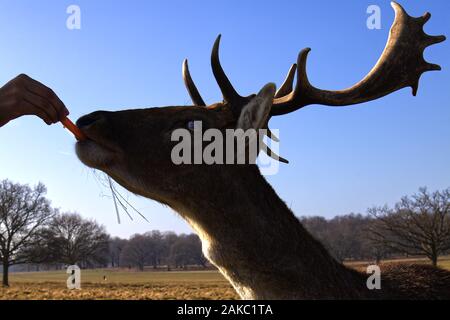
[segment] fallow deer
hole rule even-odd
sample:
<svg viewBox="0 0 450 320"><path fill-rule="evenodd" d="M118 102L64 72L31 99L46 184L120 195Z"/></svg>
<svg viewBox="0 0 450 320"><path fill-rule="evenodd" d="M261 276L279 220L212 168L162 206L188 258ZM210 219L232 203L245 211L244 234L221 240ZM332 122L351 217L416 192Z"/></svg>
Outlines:
<svg viewBox="0 0 450 320"><path fill-rule="evenodd" d="M450 272L425 266L405 266L384 268L382 275L382 289L371 291L366 287L366 276L350 269L334 260L324 246L313 238L266 181L255 164L237 165L174 165L171 160L171 151L175 144L171 139L171 133L177 128L189 128L192 121L202 121L204 128L230 129L266 128L270 117L288 114L308 105L346 106L374 100L406 87L410 87L416 96L420 76L427 71L440 70L440 66L424 61L423 52L426 47L444 41L445 36L428 36L422 29L430 17L429 13L417 18L409 16L399 4L392 3L396 15L385 50L375 66L364 79L351 88L340 91L320 90L309 83L306 71L306 61L310 49L301 50L296 64L292 66L284 83L276 93L274 84L268 84L256 95L244 97L236 92L222 68L219 59L219 35L213 47L211 61L213 73L223 94L223 101L206 106L191 77L186 60L183 66L183 76L194 106L176 106L112 112L98 111L80 118L76 123L89 139L77 143L76 152L81 161L88 166L103 171L131 192L157 201L177 211L196 231L201 238L204 254L231 283L243 299L361 299L384 298L450 298ZM278 158L268 150L271 156ZM295 74L297 79L294 87Z"/></svg>

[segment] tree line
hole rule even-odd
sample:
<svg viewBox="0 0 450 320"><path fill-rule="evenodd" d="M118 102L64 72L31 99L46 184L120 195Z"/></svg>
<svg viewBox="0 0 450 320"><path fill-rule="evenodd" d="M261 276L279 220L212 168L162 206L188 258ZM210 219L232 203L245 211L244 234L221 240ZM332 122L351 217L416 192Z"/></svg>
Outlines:
<svg viewBox="0 0 450 320"><path fill-rule="evenodd" d="M173 268L178 268L185 269L190 265L206 267L207 259L203 256L200 239L194 234L184 234L178 235L173 232L161 232L156 230L141 234L136 234L132 236L128 240L117 237L112 238L109 242L109 265L114 268L136 268L143 271L146 266L156 269L160 267L165 267L169 271Z"/></svg>
<svg viewBox="0 0 450 320"><path fill-rule="evenodd" d="M190 265L205 267L208 263L202 253L200 240L195 234L179 235L172 232L151 231L143 234L136 234L127 239L110 236L104 227L93 220L84 219L78 213L62 213L51 207L50 201L45 197L47 188L42 184L32 187L3 180L0 184L0 256L4 287L9 285L9 267L16 265L32 265L38 268L61 268L68 265L76 264L83 268L109 267L118 268L134 268L143 271L146 267L171 269L176 268L186 268ZM339 261L352 260L380 260L401 255L419 255L427 257L435 267L439 257L450 250L450 188L442 191L429 192L425 187L414 195L404 197L392 207L387 206L370 208L366 214L351 214L328 219L321 217L304 217L298 218L313 235L322 242L333 256Z"/></svg>
<svg viewBox="0 0 450 320"><path fill-rule="evenodd" d="M437 266L438 258L443 255L449 253L450 247L450 188L440 191L430 192L425 188L421 188L417 194L404 197L392 207L385 206L369 208L367 214L350 214L336 217L328 220L322 217L303 217L299 219L310 233L323 243L334 257L339 261L350 260L373 260L377 262L390 257L407 256L426 256L434 266Z"/></svg>

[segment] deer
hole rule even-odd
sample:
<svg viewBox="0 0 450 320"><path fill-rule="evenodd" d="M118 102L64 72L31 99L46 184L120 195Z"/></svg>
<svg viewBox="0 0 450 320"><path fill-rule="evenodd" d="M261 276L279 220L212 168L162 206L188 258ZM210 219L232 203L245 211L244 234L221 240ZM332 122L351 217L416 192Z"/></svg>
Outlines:
<svg viewBox="0 0 450 320"><path fill-rule="evenodd" d="M309 105L344 106L359 104L378 99L406 87L411 87L413 95L417 94L420 76L425 72L441 70L441 66L426 62L423 56L424 48L445 41L445 36L430 36L422 29L431 16L428 12L420 17L411 17L397 2L391 2L395 17L385 49L373 69L359 82L350 88L339 91L318 89L309 82L306 70L307 59L310 49L306 48L299 53L297 63L292 65L283 84L276 90L275 84L269 83L256 94L242 96L235 90L223 69L219 57L220 35L215 41L211 56L212 70L224 100L207 106L190 75L187 59L183 63L183 79L194 105L188 106L173 106L115 111L97 111L80 117L76 124L88 139L76 142L76 153L81 162L87 166L102 171L132 193L154 200L173 209L192 227L201 239L203 253L231 284L242 299L397 299L450 298L450 272L424 265L388 266L382 269L382 290L369 290L366 285L367 275L350 268L334 259L321 243L308 232L263 176L255 163L229 165L211 164L173 164L170 154L175 142L171 140L171 133L178 128L190 129L192 121L201 121L204 128L213 128L223 131L227 129L267 129L271 117L286 115ZM261 148L270 156L283 162L288 162L267 148ZM268 130L268 137L275 140L275 136Z"/></svg>

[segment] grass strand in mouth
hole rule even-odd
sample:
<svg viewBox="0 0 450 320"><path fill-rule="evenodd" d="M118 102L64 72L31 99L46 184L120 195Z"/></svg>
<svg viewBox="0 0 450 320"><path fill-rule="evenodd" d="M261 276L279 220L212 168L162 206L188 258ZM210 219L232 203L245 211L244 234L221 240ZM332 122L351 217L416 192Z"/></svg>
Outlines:
<svg viewBox="0 0 450 320"><path fill-rule="evenodd" d="M113 191L117 200L119 200L119 204L121 204L121 205L124 210L130 217L132 220L132 218L128 211L126 204L127 205L134 211L143 219L147 222L149 223L149 220L137 209L126 199L118 192L114 185L114 184L111 183L112 188ZM122 201L116 197L118 196L120 197ZM108 178L110 181L111 182L111 179L108 175ZM125 202L126 205L125 205L121 202Z"/></svg>
<svg viewBox="0 0 450 320"><path fill-rule="evenodd" d="M128 206L134 211L143 219L147 222L150 223L148 219L125 198L116 188L112 180L109 176L107 176L109 189L111 190L111 192L116 212L117 216L117 219L119 224L121 223L119 206L121 207L123 211L127 214L130 219L130 220L135 221L134 220L128 209Z"/></svg>
<svg viewBox="0 0 450 320"><path fill-rule="evenodd" d="M120 215L117 204L116 197L114 193L114 191L111 179L108 175L109 188L110 187L112 194L113 202L114 204L117 217L118 224L121 224Z"/></svg>

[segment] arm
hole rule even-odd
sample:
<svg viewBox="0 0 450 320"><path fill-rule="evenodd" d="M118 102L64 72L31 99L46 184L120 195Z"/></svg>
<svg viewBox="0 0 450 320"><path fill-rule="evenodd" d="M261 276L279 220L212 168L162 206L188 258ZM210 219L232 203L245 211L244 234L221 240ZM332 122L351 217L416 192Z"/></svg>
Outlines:
<svg viewBox="0 0 450 320"><path fill-rule="evenodd" d="M0 88L0 127L14 119L24 115L35 115L39 117L48 125L56 123L69 114L68 110L63 103L52 90L39 82L25 75L21 74Z"/></svg>

